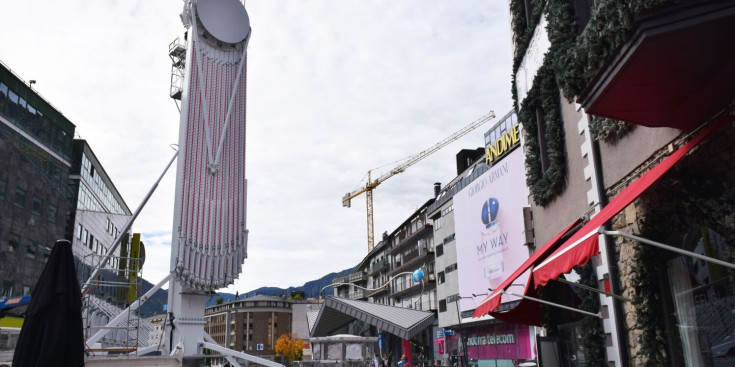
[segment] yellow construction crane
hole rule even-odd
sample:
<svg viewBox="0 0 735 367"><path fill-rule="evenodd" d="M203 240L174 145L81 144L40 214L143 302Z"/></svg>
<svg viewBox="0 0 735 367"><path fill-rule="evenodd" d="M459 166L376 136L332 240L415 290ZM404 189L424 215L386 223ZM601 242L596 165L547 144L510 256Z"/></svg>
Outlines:
<svg viewBox="0 0 735 367"><path fill-rule="evenodd" d="M342 203L343 207L351 207L351 200L363 193L366 193L367 225L367 248L369 253L374 247L374 233L373 210L373 190L379 185L391 177L404 171L409 167L461 137L495 117L494 111L490 112L469 124L445 139L437 143L431 147L407 158L403 160L401 164L397 165L388 172L371 181L371 176L372 170L368 170L366 183L363 187L345 195L342 199Z"/></svg>

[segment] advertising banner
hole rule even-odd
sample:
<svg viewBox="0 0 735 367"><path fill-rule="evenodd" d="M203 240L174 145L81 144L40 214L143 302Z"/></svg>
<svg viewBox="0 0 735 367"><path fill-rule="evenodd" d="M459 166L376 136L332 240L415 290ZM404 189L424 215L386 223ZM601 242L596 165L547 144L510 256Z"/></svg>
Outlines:
<svg viewBox="0 0 735 367"><path fill-rule="evenodd" d="M463 298L473 294L484 295L489 293L488 288L494 289L529 257L528 250L524 243L523 207L528 206L528 192L525 182L525 174L522 149L515 149L491 167L482 175L468 185L454 196L453 201L455 212L455 226L459 288L459 293ZM461 298L460 305L462 311L474 309L485 297L479 295L477 299ZM522 292L523 287L512 287L510 291ZM528 275L518 279L519 284L524 283Z"/></svg>

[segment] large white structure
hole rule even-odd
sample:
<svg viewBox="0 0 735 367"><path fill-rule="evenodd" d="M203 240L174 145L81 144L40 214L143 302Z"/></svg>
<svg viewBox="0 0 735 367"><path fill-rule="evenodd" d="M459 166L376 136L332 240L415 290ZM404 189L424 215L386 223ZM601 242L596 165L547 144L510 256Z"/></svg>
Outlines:
<svg viewBox="0 0 735 367"><path fill-rule="evenodd" d="M246 212L245 147L246 99L246 54L250 31L248 15L243 5L236 0L200 0L186 2L181 18L187 30L186 45L186 56L184 60L176 192L172 245L168 309L173 315L173 328L167 328L170 350L183 348L183 356L197 356L210 339L204 332L204 305L211 292L231 284L241 272L247 244Z"/></svg>

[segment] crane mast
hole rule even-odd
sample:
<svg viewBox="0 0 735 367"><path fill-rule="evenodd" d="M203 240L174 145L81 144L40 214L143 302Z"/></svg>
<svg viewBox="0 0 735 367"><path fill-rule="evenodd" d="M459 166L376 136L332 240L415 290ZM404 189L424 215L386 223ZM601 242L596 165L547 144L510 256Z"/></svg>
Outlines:
<svg viewBox="0 0 735 367"><path fill-rule="evenodd" d="M350 193L345 194L342 200L343 207L351 207L351 200L365 192L366 196L367 226L367 249L369 253L374 247L374 222L373 218L374 214L373 199L373 190L384 181L397 174L404 172L407 168L411 166L456 140L495 117L493 110L472 122L443 140L420 152L404 159L402 163L394 167L388 172L380 176L374 180L371 180L372 169L368 171L366 184L362 187Z"/></svg>

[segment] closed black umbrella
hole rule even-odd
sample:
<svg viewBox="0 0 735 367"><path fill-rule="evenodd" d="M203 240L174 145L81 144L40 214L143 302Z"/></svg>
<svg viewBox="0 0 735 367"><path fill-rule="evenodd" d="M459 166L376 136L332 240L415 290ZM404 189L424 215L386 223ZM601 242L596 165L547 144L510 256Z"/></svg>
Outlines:
<svg viewBox="0 0 735 367"><path fill-rule="evenodd" d="M42 273L31 295L31 299L15 350L12 365L18 367L62 366L73 367L84 367L84 342L83 337L81 291L76 275L71 244L68 240L59 240L55 244Z"/></svg>

